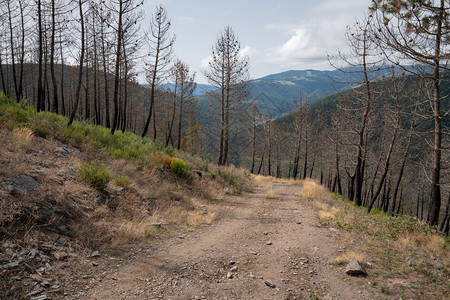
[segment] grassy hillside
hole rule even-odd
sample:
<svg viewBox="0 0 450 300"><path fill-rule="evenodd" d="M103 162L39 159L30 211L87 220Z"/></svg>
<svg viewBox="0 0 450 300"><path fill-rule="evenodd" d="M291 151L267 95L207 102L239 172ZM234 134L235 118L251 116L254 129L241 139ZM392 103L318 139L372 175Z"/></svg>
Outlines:
<svg viewBox="0 0 450 300"><path fill-rule="evenodd" d="M6 265L0 273L0 299L22 298L31 291L27 286L35 282L29 275L46 271L46 277L61 282L74 280L72 272L81 272L88 267L89 261L75 257L88 257L93 250L109 251L126 248L140 242L158 239L164 235L182 234L204 224L209 224L220 215L220 206L226 193L240 193L251 188L249 178L244 171L231 167L220 168L203 159L137 136L129 132L110 134L109 129L83 122L76 122L67 128L67 118L48 112L37 112L27 105L15 103L0 95L0 174L0 265ZM60 273L55 271L58 264L63 264L65 272ZM8 254L17 252L16 259ZM33 256L27 256L33 248ZM19 281L13 278L24 278Z"/></svg>

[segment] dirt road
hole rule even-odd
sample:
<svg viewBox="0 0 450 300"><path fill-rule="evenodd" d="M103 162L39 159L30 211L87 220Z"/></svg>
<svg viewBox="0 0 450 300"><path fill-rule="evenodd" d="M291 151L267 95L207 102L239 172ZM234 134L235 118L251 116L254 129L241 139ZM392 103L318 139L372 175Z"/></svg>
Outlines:
<svg viewBox="0 0 450 300"><path fill-rule="evenodd" d="M322 226L313 210L295 196L300 190L301 186L273 183L273 189L276 199L266 199L264 190L260 189L253 193L241 196L232 196L220 205L224 207L224 211L220 219L213 224L173 238L163 243L150 244L142 248L111 270L103 273L104 277L77 297L81 299L330 299L369 299L376 298L363 288L369 279L349 277L344 271L344 267L330 265L328 261L340 254L339 231Z"/></svg>

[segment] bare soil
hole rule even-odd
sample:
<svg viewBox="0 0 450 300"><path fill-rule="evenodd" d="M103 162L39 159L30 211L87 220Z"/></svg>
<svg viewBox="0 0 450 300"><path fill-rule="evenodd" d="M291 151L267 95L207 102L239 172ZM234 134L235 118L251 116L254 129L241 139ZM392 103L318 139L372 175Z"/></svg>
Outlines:
<svg viewBox="0 0 450 300"><path fill-rule="evenodd" d="M334 266L329 264L329 260L339 255L341 248L338 230L321 225L316 214L307 202L300 201L297 195L302 186L273 183L273 191L277 198L273 199L265 199L263 188L259 188L253 193L240 196L229 196L222 202L214 205L221 211L219 219L211 225L203 226L193 231L181 229L171 237L132 246L114 255L103 255L97 259L98 266L89 276L85 276L72 291L66 290L66 297L80 299L307 299L371 299L382 298L373 289L367 286L369 279L361 277L351 277L345 274L345 266Z"/></svg>

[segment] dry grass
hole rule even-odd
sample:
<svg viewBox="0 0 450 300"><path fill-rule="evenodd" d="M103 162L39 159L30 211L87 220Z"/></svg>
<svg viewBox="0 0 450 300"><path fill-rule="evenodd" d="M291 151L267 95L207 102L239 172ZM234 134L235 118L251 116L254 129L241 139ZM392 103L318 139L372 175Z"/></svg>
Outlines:
<svg viewBox="0 0 450 300"><path fill-rule="evenodd" d="M301 191L296 195L298 196L310 200L322 198L329 198L329 193L324 187L319 184L314 180L309 179L305 179L307 180L302 181L302 187Z"/></svg>
<svg viewBox="0 0 450 300"><path fill-rule="evenodd" d="M299 185L303 182L292 178L287 179L285 178L274 178L273 181L275 182L284 184L289 185Z"/></svg>
<svg viewBox="0 0 450 300"><path fill-rule="evenodd" d="M187 217L187 224L190 226L198 227L198 226L206 224L210 224L215 220L217 216L215 212L188 212Z"/></svg>
<svg viewBox="0 0 450 300"><path fill-rule="evenodd" d="M337 214L341 211L339 208L332 206L331 207L328 203L322 202L317 199L313 201L313 205L316 209L320 220L323 221L336 220L337 216Z"/></svg>
<svg viewBox="0 0 450 300"><path fill-rule="evenodd" d="M319 217L319 219L323 221L332 220L336 220L336 213L340 211L335 208L333 208L329 211L323 210L319 210L317 213Z"/></svg>
<svg viewBox="0 0 450 300"><path fill-rule="evenodd" d="M422 249L430 255L435 256L441 254L445 249L445 237L437 235L424 232L407 232L405 235L401 236L396 240L395 244L397 248L403 252L410 252L418 248Z"/></svg>
<svg viewBox="0 0 450 300"><path fill-rule="evenodd" d="M27 127L17 127L12 130L13 137L13 142L15 146L20 148L21 147L25 148L29 145L32 139L33 135L33 130Z"/></svg>
<svg viewBox="0 0 450 300"><path fill-rule="evenodd" d="M363 254L357 253L353 251L346 251L348 252L343 252L341 255L330 260L329 263L333 265L344 265L349 263L351 259L355 259L361 262L365 261L365 257Z"/></svg>
<svg viewBox="0 0 450 300"><path fill-rule="evenodd" d="M274 189L271 189L265 193L264 197L267 199L277 199L278 197L278 195L272 190Z"/></svg>
<svg viewBox="0 0 450 300"><path fill-rule="evenodd" d="M252 176L255 181L257 185L257 186L265 188L272 188L273 184L273 177L258 175L252 175Z"/></svg>

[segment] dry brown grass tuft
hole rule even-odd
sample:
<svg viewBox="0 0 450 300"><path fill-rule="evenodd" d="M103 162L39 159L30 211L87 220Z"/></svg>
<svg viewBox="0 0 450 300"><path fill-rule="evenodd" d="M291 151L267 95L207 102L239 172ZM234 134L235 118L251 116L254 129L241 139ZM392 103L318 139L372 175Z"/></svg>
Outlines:
<svg viewBox="0 0 450 300"><path fill-rule="evenodd" d="M273 180L275 182L284 184L289 185L301 185L302 181L297 180L292 178L287 179L285 178L277 178Z"/></svg>
<svg viewBox="0 0 450 300"><path fill-rule="evenodd" d="M301 191L297 194L297 196L311 200L319 198L329 198L329 191L328 191L322 186L314 180L310 179L305 179L307 180L302 181L302 187Z"/></svg>
<svg viewBox="0 0 450 300"><path fill-rule="evenodd" d="M273 182L273 178L268 176L256 175L252 175L253 178L258 186L263 187L272 187L273 185L272 180Z"/></svg>
<svg viewBox="0 0 450 300"><path fill-rule="evenodd" d="M346 251L348 252L343 252L341 255L330 260L329 263L333 265L344 265L349 263L351 259L355 259L359 261L359 262L363 262L365 260L365 256L363 254L357 253L353 251Z"/></svg>
<svg viewBox="0 0 450 300"><path fill-rule="evenodd" d="M216 213L214 212L188 212L187 215L187 222L188 226L192 226L197 227L204 224L211 224L216 218Z"/></svg>
<svg viewBox="0 0 450 300"><path fill-rule="evenodd" d="M265 193L264 197L267 199L277 199L278 197L278 195L272 190L274 189L271 189Z"/></svg>
<svg viewBox="0 0 450 300"><path fill-rule="evenodd" d="M404 252L409 252L417 248L423 249L424 251L433 256L440 254L444 251L445 247L445 237L437 235L433 235L425 232L409 232L404 235L398 238L395 243L396 247Z"/></svg>
<svg viewBox="0 0 450 300"><path fill-rule="evenodd" d="M27 127L17 127L12 130L14 146L15 145L18 147L27 147L30 143L33 136L33 130Z"/></svg>

